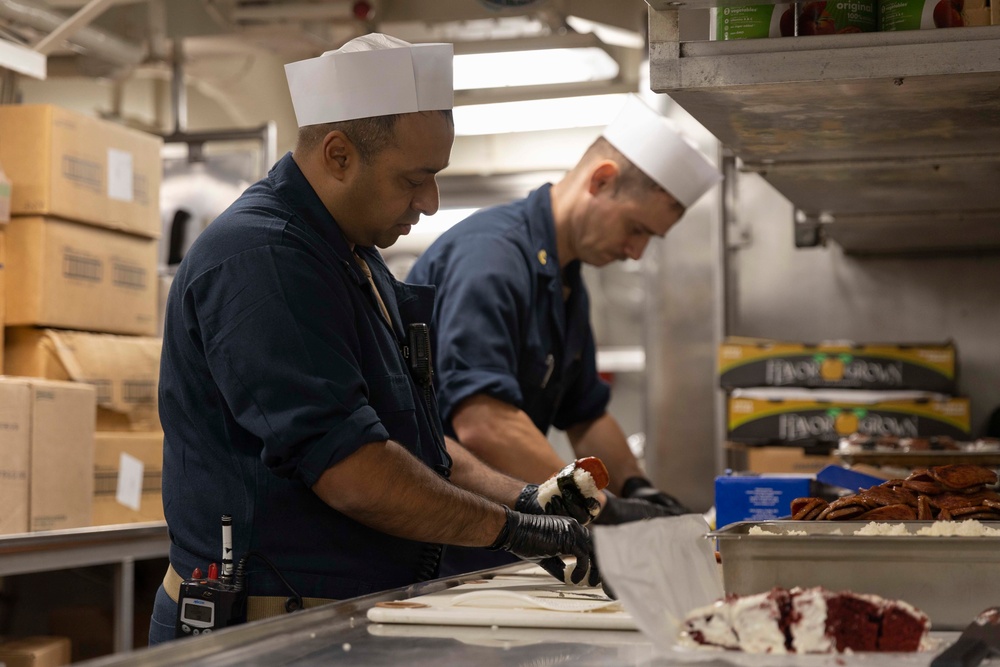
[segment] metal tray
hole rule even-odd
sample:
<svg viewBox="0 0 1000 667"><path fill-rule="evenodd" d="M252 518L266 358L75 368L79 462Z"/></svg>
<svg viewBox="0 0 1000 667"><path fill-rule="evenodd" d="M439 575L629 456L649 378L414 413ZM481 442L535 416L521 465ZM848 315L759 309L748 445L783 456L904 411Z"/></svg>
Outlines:
<svg viewBox="0 0 1000 667"><path fill-rule="evenodd" d="M945 450L903 451L855 450L835 450L831 452L847 464L854 464L863 463L873 465L882 465L912 467L969 464L991 466L995 467L1000 466L1000 451L959 451Z"/></svg>
<svg viewBox="0 0 1000 667"><path fill-rule="evenodd" d="M963 629L985 608L1000 604L1000 537L874 536L858 536L853 533L870 522L864 521L801 521L779 520L734 523L705 536L719 541L725 593L744 595L767 591L773 587L822 586L832 590L848 590L904 600L927 613L935 630ZM908 531L912 533L933 521L905 521ZM749 530L756 526L778 535L750 535ZM983 526L1000 529L1000 522L982 521Z"/></svg>

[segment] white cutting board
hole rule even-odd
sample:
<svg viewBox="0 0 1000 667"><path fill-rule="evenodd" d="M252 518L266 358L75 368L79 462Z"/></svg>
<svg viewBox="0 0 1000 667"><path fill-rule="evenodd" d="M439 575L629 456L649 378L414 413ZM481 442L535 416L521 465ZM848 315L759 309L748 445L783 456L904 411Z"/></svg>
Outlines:
<svg viewBox="0 0 1000 667"><path fill-rule="evenodd" d="M496 576L488 580L477 580L431 594L396 601L382 602L369 609L367 614L369 621L381 623L502 627L619 630L636 630L637 626L619 603L608 600L600 588L575 587L559 583L538 567L513 574Z"/></svg>

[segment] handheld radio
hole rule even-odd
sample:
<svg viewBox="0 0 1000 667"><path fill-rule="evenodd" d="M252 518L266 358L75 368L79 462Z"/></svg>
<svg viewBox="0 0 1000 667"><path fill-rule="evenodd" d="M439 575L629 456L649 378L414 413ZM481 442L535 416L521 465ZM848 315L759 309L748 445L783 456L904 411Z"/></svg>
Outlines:
<svg viewBox="0 0 1000 667"><path fill-rule="evenodd" d="M175 629L176 638L210 633L215 630L246 622L247 596L242 577L234 578L232 552L232 516L222 515L223 556L221 578L215 563L209 564L207 577L202 577L200 569L195 569L191 578L181 582L178 600L178 611Z"/></svg>

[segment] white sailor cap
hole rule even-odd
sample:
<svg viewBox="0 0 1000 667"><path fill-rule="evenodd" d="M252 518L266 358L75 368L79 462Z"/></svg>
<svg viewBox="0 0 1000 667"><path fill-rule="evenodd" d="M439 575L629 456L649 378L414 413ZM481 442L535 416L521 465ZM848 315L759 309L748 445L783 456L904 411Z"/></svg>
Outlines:
<svg viewBox="0 0 1000 667"><path fill-rule="evenodd" d="M690 207L704 194L722 179L722 175L700 150L684 137L672 122L652 109L635 95L629 95L625 105L615 120L605 128L602 136L638 168L660 185L685 207Z"/></svg>
<svg viewBox="0 0 1000 667"><path fill-rule="evenodd" d="M327 52L318 57L285 65L286 76L293 105L299 127L354 119L423 111L452 109L453 105L453 45L440 43L430 44L414 44L380 33L371 33L349 41L339 49Z"/></svg>

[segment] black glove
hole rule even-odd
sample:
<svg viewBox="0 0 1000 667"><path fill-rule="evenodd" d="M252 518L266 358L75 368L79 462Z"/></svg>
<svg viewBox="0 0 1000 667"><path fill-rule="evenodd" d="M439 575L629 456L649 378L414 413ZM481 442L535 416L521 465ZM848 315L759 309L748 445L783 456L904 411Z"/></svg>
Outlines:
<svg viewBox="0 0 1000 667"><path fill-rule="evenodd" d="M513 508L517 511L537 515L544 514L568 517L574 519L582 525L586 525L592 521L595 513L599 510L599 504L597 500L585 497L578 493L567 496L553 496L545 508L541 507L538 500L538 485L528 484L521 492Z"/></svg>
<svg viewBox="0 0 1000 667"><path fill-rule="evenodd" d="M668 515L679 515L691 513L691 510L682 504L678 500L666 493L655 488L649 480L641 477L631 477L624 482L621 495L625 498L639 500L658 505L670 510Z"/></svg>
<svg viewBox="0 0 1000 667"><path fill-rule="evenodd" d="M647 519L661 517L677 516L679 513L671 509L649 501L634 498L630 499L619 498L605 490L607 501L602 512L593 522L599 525L610 525L626 523Z"/></svg>
<svg viewBox="0 0 1000 667"><path fill-rule="evenodd" d="M538 562L551 574L565 583L579 584L586 578L589 586L598 586L601 580L594 556L593 544L588 529L569 517L527 514L513 511L505 507L506 521L496 540L489 548L494 550L503 549L523 559ZM576 565L568 582L564 579L565 565L557 556L576 556Z"/></svg>

